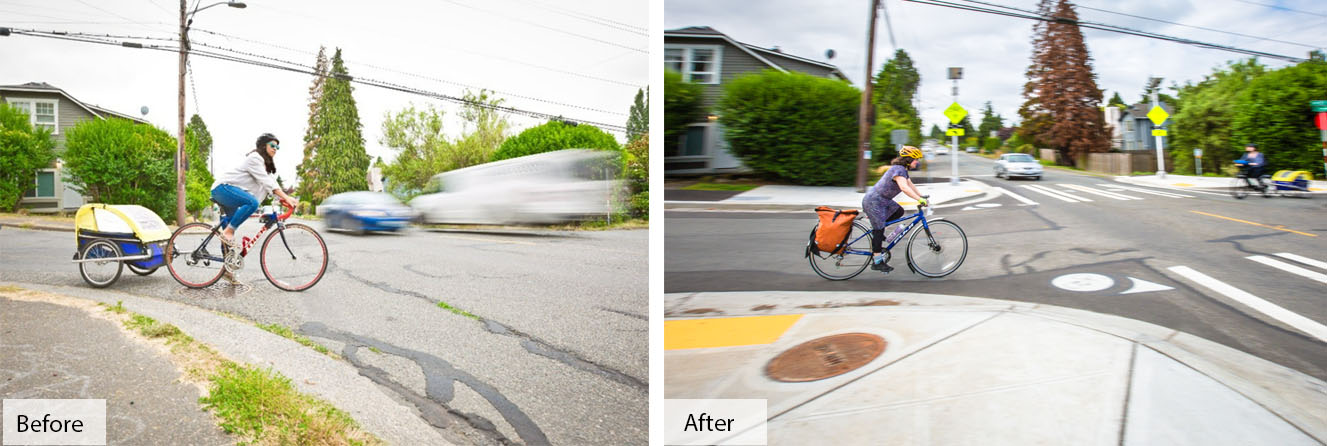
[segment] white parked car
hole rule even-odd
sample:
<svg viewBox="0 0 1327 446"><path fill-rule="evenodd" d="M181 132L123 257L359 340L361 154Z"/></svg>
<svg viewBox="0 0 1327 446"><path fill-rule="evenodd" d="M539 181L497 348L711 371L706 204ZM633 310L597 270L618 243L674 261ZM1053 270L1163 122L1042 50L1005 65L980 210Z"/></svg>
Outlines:
<svg viewBox="0 0 1327 446"><path fill-rule="evenodd" d="M1014 153L1001 155L994 168L996 178L1003 177L1011 179L1014 177L1029 177L1035 180L1040 180L1043 173L1043 167L1037 160L1030 155L1021 153Z"/></svg>
<svg viewBox="0 0 1327 446"><path fill-rule="evenodd" d="M938 147L935 151L936 155L947 155L948 153L948 149L949 148L941 146L943 147Z"/></svg>

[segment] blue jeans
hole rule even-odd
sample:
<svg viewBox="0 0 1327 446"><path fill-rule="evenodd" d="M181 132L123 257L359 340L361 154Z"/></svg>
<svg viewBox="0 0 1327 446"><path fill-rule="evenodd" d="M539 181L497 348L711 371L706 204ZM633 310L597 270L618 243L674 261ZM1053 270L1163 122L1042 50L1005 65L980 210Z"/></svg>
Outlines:
<svg viewBox="0 0 1327 446"><path fill-rule="evenodd" d="M220 204L224 215L221 221L223 229L227 226L237 229L259 207L259 202L253 195L238 187L227 184L220 184L211 191L211 197Z"/></svg>

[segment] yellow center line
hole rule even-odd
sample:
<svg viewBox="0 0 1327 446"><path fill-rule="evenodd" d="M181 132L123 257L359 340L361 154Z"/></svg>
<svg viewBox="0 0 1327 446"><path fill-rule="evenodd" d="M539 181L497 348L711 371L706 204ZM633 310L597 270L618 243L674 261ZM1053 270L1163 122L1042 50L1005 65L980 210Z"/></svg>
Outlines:
<svg viewBox="0 0 1327 446"><path fill-rule="evenodd" d="M473 237L450 235L445 235L439 234L438 237L465 240L509 244L532 245L536 245L536 243L520 241L515 241L496 239Z"/></svg>
<svg viewBox="0 0 1327 446"><path fill-rule="evenodd" d="M1319 235L1288 229L1284 229L1284 225L1272 226L1264 224L1237 219L1209 213L1193 210L1191 212L1199 214L1247 224L1271 229L1294 233L1306 236L1316 237Z"/></svg>

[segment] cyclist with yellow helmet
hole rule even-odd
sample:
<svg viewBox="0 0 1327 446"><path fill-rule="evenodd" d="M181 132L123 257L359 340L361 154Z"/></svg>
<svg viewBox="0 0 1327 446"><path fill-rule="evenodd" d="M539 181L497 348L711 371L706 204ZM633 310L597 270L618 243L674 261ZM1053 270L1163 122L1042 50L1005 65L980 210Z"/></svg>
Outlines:
<svg viewBox="0 0 1327 446"><path fill-rule="evenodd" d="M884 232L887 222L901 218L905 210L893 199L901 192L914 199L923 205L928 205L927 201L918 191L908 175L908 171L917 169L923 156L921 150L912 146L904 146L897 157L892 162L890 167L876 183L866 191L862 205L870 219L872 227L872 268L887 273L893 269L887 265L887 256L883 254L885 241ZM889 242L900 236L904 225L899 224L889 236Z"/></svg>

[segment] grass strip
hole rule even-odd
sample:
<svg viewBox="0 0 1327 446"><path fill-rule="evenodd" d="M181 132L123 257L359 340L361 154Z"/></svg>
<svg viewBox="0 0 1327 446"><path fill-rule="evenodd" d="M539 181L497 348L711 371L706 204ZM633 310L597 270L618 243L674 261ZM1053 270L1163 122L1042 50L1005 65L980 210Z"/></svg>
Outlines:
<svg viewBox="0 0 1327 446"><path fill-rule="evenodd" d="M316 343L304 336L295 333L290 328L277 324L256 324L257 327L269 332L273 333L296 342L307 347L309 347L320 353L327 355L336 359L340 359L339 355L333 353L324 346Z"/></svg>
<svg viewBox="0 0 1327 446"><path fill-rule="evenodd" d="M438 307L449 311L455 314L470 318L476 320L482 320L478 316L465 311L446 303L446 302L439 301L437 304Z"/></svg>

